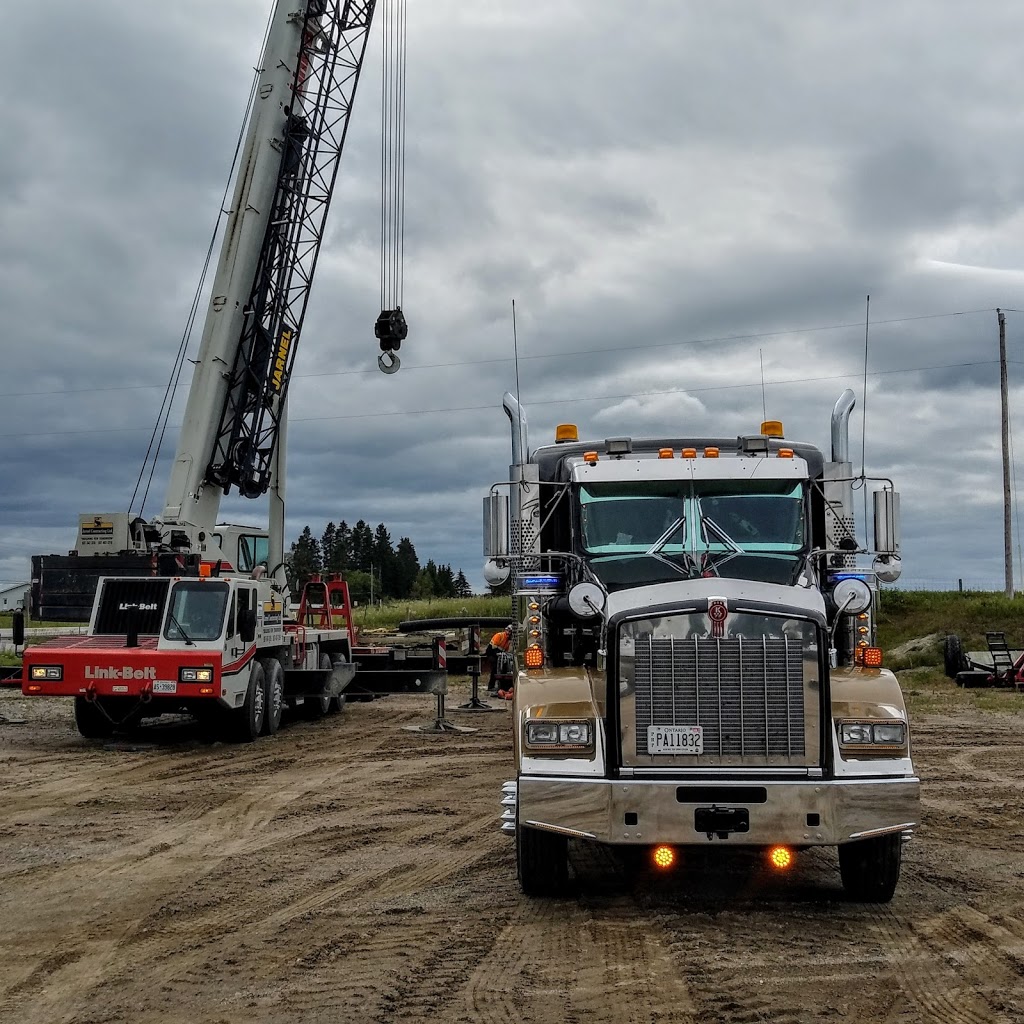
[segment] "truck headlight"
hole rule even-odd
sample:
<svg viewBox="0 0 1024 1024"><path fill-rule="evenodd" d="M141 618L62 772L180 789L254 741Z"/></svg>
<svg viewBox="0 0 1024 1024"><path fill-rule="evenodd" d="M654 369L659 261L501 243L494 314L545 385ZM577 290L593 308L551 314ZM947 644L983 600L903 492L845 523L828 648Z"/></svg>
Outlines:
<svg viewBox="0 0 1024 1024"><path fill-rule="evenodd" d="M179 681L184 682L193 683L197 682L204 683L208 683L213 681L213 669L206 667L202 668L192 667L184 667L179 670Z"/></svg>
<svg viewBox="0 0 1024 1024"><path fill-rule="evenodd" d="M59 665L33 665L30 669L30 679L38 681L61 681L63 677L63 666Z"/></svg>
<svg viewBox="0 0 1024 1024"><path fill-rule="evenodd" d="M592 748L594 741L594 730L593 723L589 721L564 721L536 719L527 721L525 728L525 739L527 747L544 750L579 750Z"/></svg>
<svg viewBox="0 0 1024 1024"><path fill-rule="evenodd" d="M906 723L892 720L883 722L844 722L840 724L840 743L845 746L869 747L873 746L902 747L906 745Z"/></svg>

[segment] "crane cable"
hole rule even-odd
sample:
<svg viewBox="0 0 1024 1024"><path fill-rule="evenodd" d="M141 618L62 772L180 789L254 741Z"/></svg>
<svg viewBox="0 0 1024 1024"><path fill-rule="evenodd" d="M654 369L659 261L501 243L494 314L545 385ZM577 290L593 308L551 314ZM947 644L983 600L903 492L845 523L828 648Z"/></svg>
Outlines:
<svg viewBox="0 0 1024 1024"><path fill-rule="evenodd" d="M203 266L172 368L157 415L146 452L129 506L129 516L141 488L148 464L149 470L139 507L139 516L143 516L146 503L167 429L174 396L179 385L187 351L195 324L221 223L228 214L229 195L245 136L245 132L255 100L273 19L272 9L265 28L259 64L255 69L245 110L238 135L218 214L208 246Z"/></svg>
<svg viewBox="0 0 1024 1024"><path fill-rule="evenodd" d="M407 0L384 0L382 24L383 52L381 98L381 312L373 328L380 345L379 368L386 373L395 373L401 366L397 353L408 333L408 327L402 310L404 255L404 210L407 66Z"/></svg>

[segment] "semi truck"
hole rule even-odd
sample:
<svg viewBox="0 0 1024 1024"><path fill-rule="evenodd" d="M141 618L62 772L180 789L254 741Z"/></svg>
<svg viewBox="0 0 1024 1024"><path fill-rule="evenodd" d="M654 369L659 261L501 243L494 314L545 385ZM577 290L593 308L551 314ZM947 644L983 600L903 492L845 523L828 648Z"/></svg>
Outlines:
<svg viewBox="0 0 1024 1024"><path fill-rule="evenodd" d="M51 611L73 619L88 612L86 633L25 649L21 685L26 696L73 696L78 729L85 737L102 737L147 715L183 711L199 716L224 738L246 741L277 730L284 705L293 704L315 717L340 709L359 653L377 667L361 680L363 689L435 691L443 687L443 673L421 671L413 681L390 669L388 650L356 647L347 587L341 579L310 581L294 615L284 559L285 435L288 385L377 0L282 0L274 7L259 67L229 214L162 514L149 520L123 512L81 515L77 548L67 556L49 556ZM234 488L247 499L269 494L269 529L217 525L220 499ZM34 578L36 604L47 587ZM382 357L393 341L381 338Z"/></svg>
<svg viewBox="0 0 1024 1024"><path fill-rule="evenodd" d="M832 410L831 460L812 444L791 442L775 420L742 437L612 437L584 442L574 424L559 425L553 443L529 449L527 416L514 395L503 399L513 429L510 479L494 485L484 501L485 575L492 584L512 579L518 637L513 710L515 778L502 785L502 829L515 839L518 880L525 894L563 894L569 881L568 841L603 844L654 870L678 866L688 848L755 847L777 868L789 867L807 847L837 847L842 885L856 901L888 902L898 886L903 847L919 820L919 783L911 758L909 719L900 687L875 641L878 585L899 577L899 496L889 480L853 472L847 427L856 398L847 390ZM874 547L858 540L854 510L865 488L873 489Z"/></svg>

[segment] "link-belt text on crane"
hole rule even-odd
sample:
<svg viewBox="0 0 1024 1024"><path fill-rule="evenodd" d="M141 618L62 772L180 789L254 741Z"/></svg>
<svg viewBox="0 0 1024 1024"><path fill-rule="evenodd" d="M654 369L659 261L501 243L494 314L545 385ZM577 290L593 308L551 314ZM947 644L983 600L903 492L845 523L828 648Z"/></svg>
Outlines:
<svg viewBox="0 0 1024 1024"><path fill-rule="evenodd" d="M280 392L283 385L288 353L292 342L293 332L289 329L285 329L281 333L272 379L275 390Z"/></svg>
<svg viewBox="0 0 1024 1024"><path fill-rule="evenodd" d="M156 680L156 669L152 667L140 668L135 668L131 666L86 666L84 670L84 677L88 680Z"/></svg>

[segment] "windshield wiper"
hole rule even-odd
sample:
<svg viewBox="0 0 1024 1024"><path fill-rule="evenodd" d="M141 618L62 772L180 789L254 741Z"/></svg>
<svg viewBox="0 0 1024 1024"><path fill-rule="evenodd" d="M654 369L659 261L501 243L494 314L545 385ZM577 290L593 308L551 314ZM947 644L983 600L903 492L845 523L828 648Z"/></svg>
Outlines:
<svg viewBox="0 0 1024 1024"><path fill-rule="evenodd" d="M172 612L168 612L169 623L177 629L182 639L189 645L195 645L194 642L178 621Z"/></svg>

